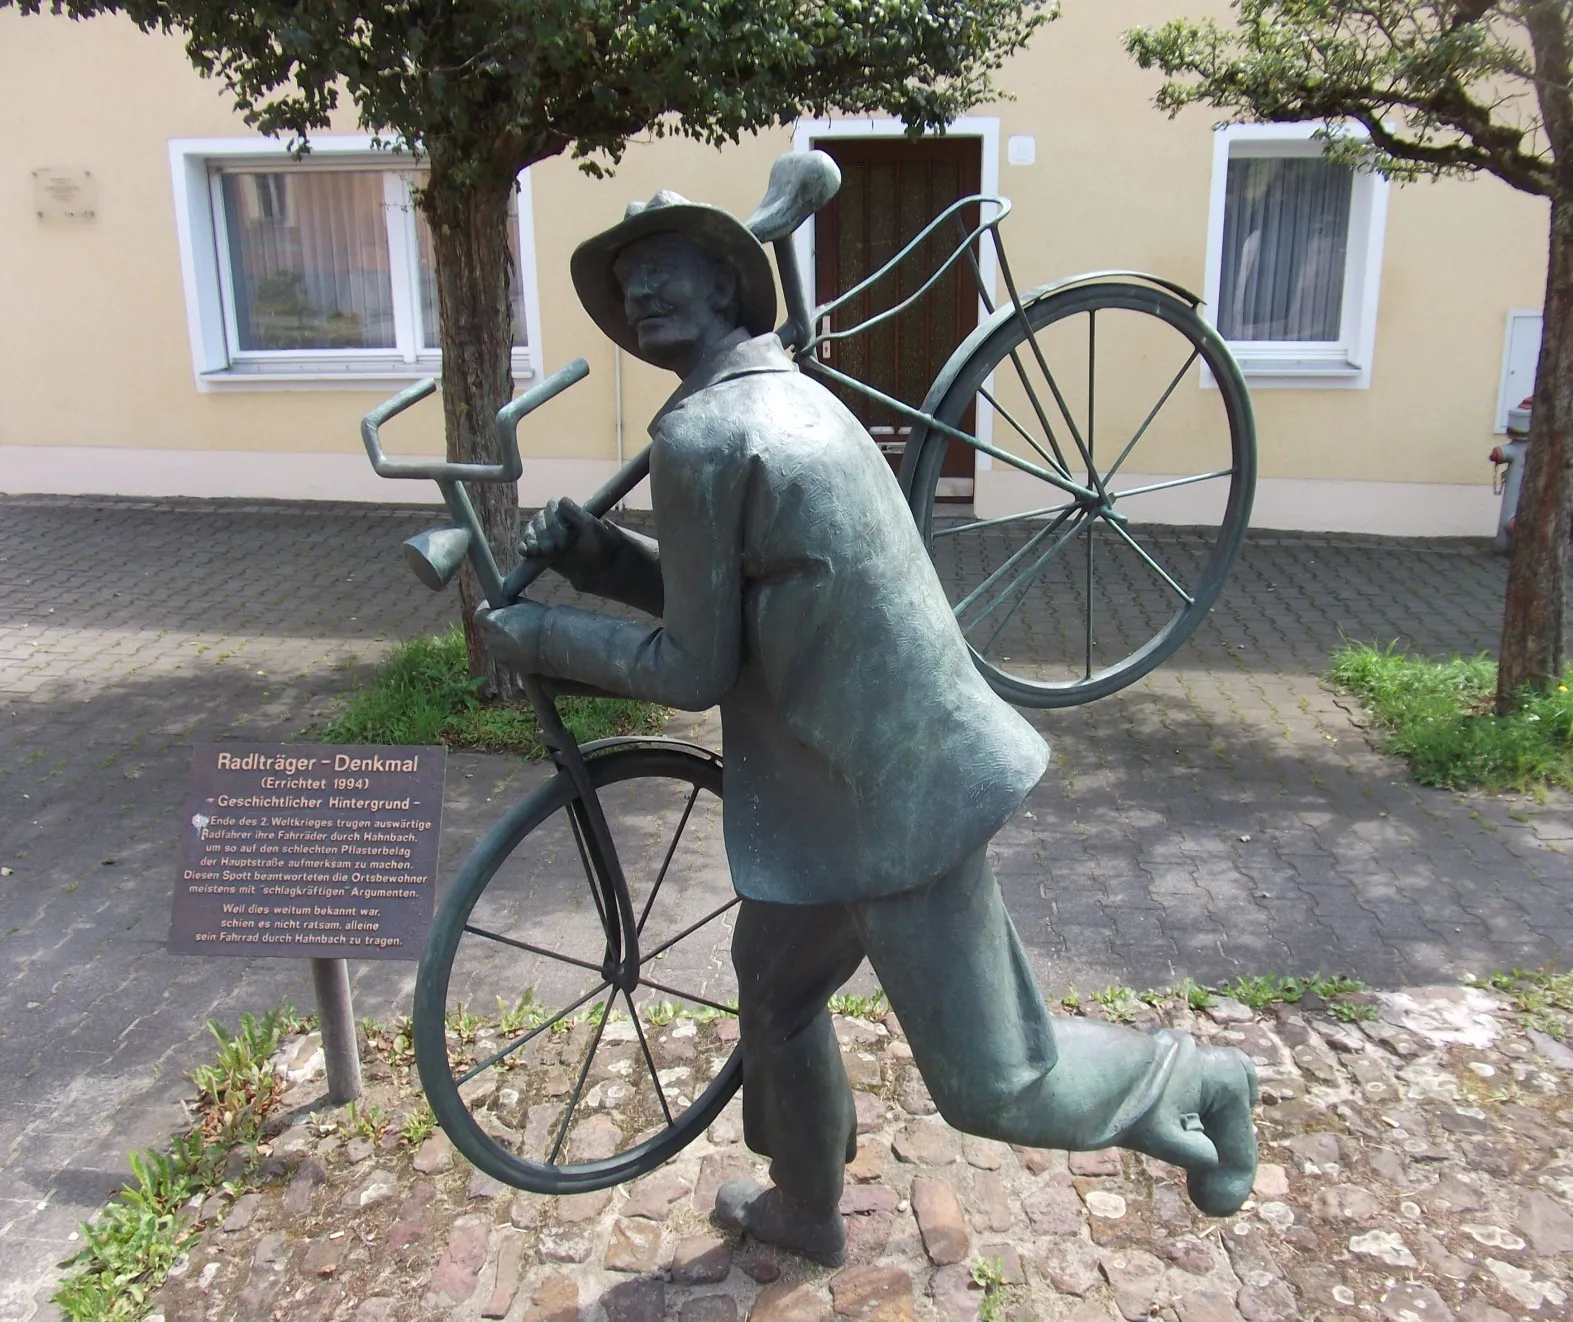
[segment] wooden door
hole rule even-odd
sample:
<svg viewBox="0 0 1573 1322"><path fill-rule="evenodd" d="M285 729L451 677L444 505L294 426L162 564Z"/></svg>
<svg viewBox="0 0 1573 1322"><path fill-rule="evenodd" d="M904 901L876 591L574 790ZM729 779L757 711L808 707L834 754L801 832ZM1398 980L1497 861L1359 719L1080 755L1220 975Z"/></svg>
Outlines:
<svg viewBox="0 0 1573 1322"><path fill-rule="evenodd" d="M815 217L815 302L822 303L856 285L893 256L948 204L980 191L981 143L972 138L882 139L831 138L814 143L836 160L844 180L838 196ZM913 307L863 334L831 343L820 351L830 366L914 407L920 406L941 366L978 321L978 292L969 264L963 259ZM895 305L915 292L954 249L960 235L948 223L889 275L832 316L835 329L846 328ZM870 432L898 470L912 420L856 392L841 387L837 393ZM943 465L939 494L944 499L971 500L975 452L963 442L952 442ZM976 204L961 213L969 229L978 223ZM973 427L970 408L962 429Z"/></svg>

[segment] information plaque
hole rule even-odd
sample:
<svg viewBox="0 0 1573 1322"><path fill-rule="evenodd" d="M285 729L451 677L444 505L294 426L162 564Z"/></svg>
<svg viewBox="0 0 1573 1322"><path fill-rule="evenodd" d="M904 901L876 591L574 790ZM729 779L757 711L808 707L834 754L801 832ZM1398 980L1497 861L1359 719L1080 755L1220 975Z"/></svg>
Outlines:
<svg viewBox="0 0 1573 1322"><path fill-rule="evenodd" d="M418 959L432 919L446 751L443 747L378 747L227 743L195 746L182 832L169 950L176 953L374 959Z"/></svg>

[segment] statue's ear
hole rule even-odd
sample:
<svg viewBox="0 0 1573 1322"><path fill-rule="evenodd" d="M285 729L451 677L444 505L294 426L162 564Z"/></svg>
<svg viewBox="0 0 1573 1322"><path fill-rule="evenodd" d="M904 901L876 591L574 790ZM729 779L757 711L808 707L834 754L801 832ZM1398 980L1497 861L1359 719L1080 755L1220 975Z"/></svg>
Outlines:
<svg viewBox="0 0 1573 1322"><path fill-rule="evenodd" d="M730 262L723 259L713 262L710 298L711 306L719 312L738 305L738 279L736 271Z"/></svg>

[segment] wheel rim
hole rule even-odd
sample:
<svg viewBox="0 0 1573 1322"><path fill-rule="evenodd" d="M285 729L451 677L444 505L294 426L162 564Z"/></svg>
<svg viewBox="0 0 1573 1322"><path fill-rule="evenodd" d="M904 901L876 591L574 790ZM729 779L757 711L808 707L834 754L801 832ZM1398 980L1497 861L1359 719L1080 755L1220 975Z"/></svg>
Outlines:
<svg viewBox="0 0 1573 1322"><path fill-rule="evenodd" d="M1185 641L1216 598L1245 534L1255 477L1254 425L1246 389L1227 348L1184 301L1142 286L1112 282L1066 290L1030 305L1031 337L1009 318L972 355L935 415L954 426L974 399L993 411L993 444L1016 455L978 476L1007 512L988 518L951 518L932 501L945 444L931 431L918 458L913 508L979 668L1002 695L1022 706L1064 707L1108 695L1149 671ZM1205 367L1214 385L1197 381Z"/></svg>
<svg viewBox="0 0 1573 1322"><path fill-rule="evenodd" d="M613 987L601 897L593 886L566 776L555 777L510 814L472 854L439 914L416 984L416 1049L423 1085L442 1127L474 1165L517 1187L555 1194L603 1188L655 1168L705 1128L739 1086L741 1058L717 1037L714 1023L686 1019L674 1037L668 1016L680 1005L720 1018L736 1003L730 962L712 952L735 904L720 839L720 767L710 758L678 750L641 749L599 755L590 762L626 880L626 909L638 929L638 976Z"/></svg>

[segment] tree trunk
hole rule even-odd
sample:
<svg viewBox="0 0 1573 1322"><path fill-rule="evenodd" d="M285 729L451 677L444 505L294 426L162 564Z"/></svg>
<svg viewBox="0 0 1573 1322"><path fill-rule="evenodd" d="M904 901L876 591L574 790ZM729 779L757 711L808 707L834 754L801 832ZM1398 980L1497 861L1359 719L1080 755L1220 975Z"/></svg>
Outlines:
<svg viewBox="0 0 1573 1322"><path fill-rule="evenodd" d="M420 202L432 230L442 355L442 383L447 459L459 462L499 462L494 416L513 396L508 208L515 180L509 177L477 183L472 177L459 181L434 152L431 177ZM506 574L516 558L518 526L517 488L512 484L472 483L466 486L502 573ZM516 697L512 675L493 667L472 621L476 608L484 603L475 575L467 562L458 578L471 675L486 678L490 691L501 697Z"/></svg>
<svg viewBox="0 0 1573 1322"><path fill-rule="evenodd" d="M1513 534L1499 662L1497 712L1505 715L1513 711L1516 690L1546 691L1559 679L1565 664L1566 565L1573 496L1573 319L1573 196L1553 198L1543 328L1530 433Z"/></svg>

